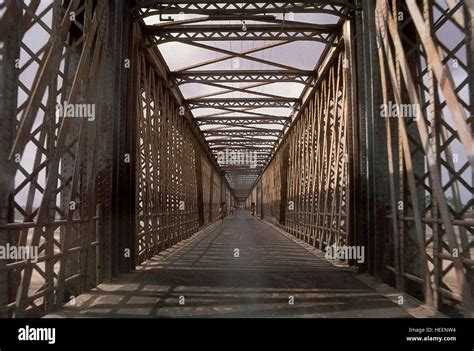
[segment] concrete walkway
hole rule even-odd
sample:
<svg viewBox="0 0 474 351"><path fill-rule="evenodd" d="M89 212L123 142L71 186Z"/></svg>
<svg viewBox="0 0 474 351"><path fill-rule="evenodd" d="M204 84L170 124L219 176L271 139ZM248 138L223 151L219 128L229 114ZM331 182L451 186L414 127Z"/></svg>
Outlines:
<svg viewBox="0 0 474 351"><path fill-rule="evenodd" d="M102 284L95 290L77 297L75 306L69 306L49 317L242 317L393 317L411 317L405 311L354 277L350 272L333 266L322 258L317 257L276 230L245 212L240 212L236 215L226 217L224 224L216 224L182 243L166 251L147 263L136 273L125 275L111 283Z"/></svg>

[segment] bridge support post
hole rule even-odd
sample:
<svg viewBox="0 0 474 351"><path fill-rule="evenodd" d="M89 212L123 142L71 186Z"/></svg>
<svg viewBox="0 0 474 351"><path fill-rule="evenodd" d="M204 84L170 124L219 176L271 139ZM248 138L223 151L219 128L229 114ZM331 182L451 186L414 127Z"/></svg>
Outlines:
<svg viewBox="0 0 474 351"><path fill-rule="evenodd" d="M208 211L209 209L208 218L208 222L209 224L212 223L213 219L214 191L214 174L215 172L213 168L211 168L211 172L209 179L209 196Z"/></svg>
<svg viewBox="0 0 474 351"><path fill-rule="evenodd" d="M16 89L19 71L15 66L15 60L19 57L21 38L21 21L16 20L8 29L8 34L0 33L0 145L0 170L1 174L0 181L0 246L5 246L9 241L9 234L6 228L7 223L14 222L14 214L11 202L14 189L14 176L15 172L14 161L8 159L15 135L16 121L17 93ZM18 284L12 276L13 273L8 273L6 269L7 260L0 257L0 318L4 318L8 317L7 304L16 297L13 294L16 290ZM13 18L21 18L21 9L15 5L17 1L11 0L6 3L7 11L11 11L7 15Z"/></svg>
<svg viewBox="0 0 474 351"><path fill-rule="evenodd" d="M195 169L196 175L197 197L198 224L200 227L204 226L205 221L204 216L204 211L203 190L202 167L202 157L200 147L197 143L195 146Z"/></svg>
<svg viewBox="0 0 474 351"><path fill-rule="evenodd" d="M380 92L380 70L378 64L375 24L375 8L376 0L357 1L362 10L357 12L355 16L355 52L357 63L356 73L357 81L356 85L358 109L356 113L356 122L357 134L355 138L359 140L357 147L359 152L355 160L357 172L355 187L358 191L354 195L354 201L351 205L356 205L353 226L355 231L354 240L354 245L365 246L365 262L360 265L360 269L378 277L382 276L383 269L384 239L383 235L386 221L386 206L389 202L387 160L384 148L379 145L385 145L385 137L384 120L379 113L382 100Z"/></svg>
<svg viewBox="0 0 474 351"><path fill-rule="evenodd" d="M288 206L288 179L289 157L289 147L286 143L282 150L282 160L280 166L280 186L281 184L280 191L280 212L279 221L280 225L285 226L286 222L286 213Z"/></svg>
<svg viewBox="0 0 474 351"><path fill-rule="evenodd" d="M107 133L110 139L110 150L104 150L111 161L111 187L110 206L104 214L104 250L106 279L115 275L128 272L135 269L135 185L135 146L135 125L134 121L136 97L134 93L134 67L137 63L135 58L137 54L132 52L136 33L133 29L131 16L123 2L110 1L110 29L107 56L108 61L106 79L107 91L110 95L106 105L110 120Z"/></svg>

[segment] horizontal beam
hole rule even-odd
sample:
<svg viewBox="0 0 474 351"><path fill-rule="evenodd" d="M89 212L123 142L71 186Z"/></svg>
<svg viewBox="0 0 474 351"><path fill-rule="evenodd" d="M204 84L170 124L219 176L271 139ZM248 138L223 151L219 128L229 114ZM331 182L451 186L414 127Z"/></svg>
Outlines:
<svg viewBox="0 0 474 351"><path fill-rule="evenodd" d="M231 126L236 125L269 124L273 124L284 125L291 119L288 117L278 117L274 116L264 117L244 117L241 116L237 117L220 117L198 118L200 117L195 118L196 123L200 126L207 125L227 125Z"/></svg>
<svg viewBox="0 0 474 351"><path fill-rule="evenodd" d="M282 129L268 128L253 126L249 126L245 125L241 126L224 126L218 125L210 128L202 129L201 128L202 132L227 131L234 131L237 129L233 129L239 127L243 128L243 132L251 131L252 132L280 132L284 130ZM270 125L273 127L282 127L279 125Z"/></svg>
<svg viewBox="0 0 474 351"><path fill-rule="evenodd" d="M236 167L223 167L221 166L222 171L227 174L231 173L241 173L248 172L251 174L257 174L261 173L264 167L253 167L253 168L249 166L245 167L246 166Z"/></svg>
<svg viewBox="0 0 474 351"><path fill-rule="evenodd" d="M265 165L267 160L269 156L269 154L260 154L256 151L255 154L249 156L245 153L234 152L228 151L230 152L220 152L215 155L218 156L232 158L238 158L244 160L251 157L251 160L259 164L261 164ZM221 162L218 164L224 166L228 166L230 165L226 162Z"/></svg>
<svg viewBox="0 0 474 351"><path fill-rule="evenodd" d="M354 9L354 7L348 0L334 0L290 1L284 2L266 1L236 2L235 0L213 1L198 1L194 0L186 1L173 1L165 2L154 0L136 0L135 8L147 8L151 15L158 13L162 16L171 15L176 15L182 13L189 14L212 15L247 14L295 13L322 13L331 14L337 16L345 16L346 9Z"/></svg>
<svg viewBox="0 0 474 351"><path fill-rule="evenodd" d="M275 24L261 23L256 24L188 24L179 24L172 26L148 25L145 28L146 33L159 36L192 33L198 34L206 32L217 33L222 35L225 33L237 33L258 32L265 33L289 31L294 32L316 32L321 34L324 33L334 33L340 30L340 26L336 24L330 24L296 23Z"/></svg>
<svg viewBox="0 0 474 351"><path fill-rule="evenodd" d="M172 73L172 77L176 79L177 84L196 83L202 82L213 83L222 83L265 82L293 82L306 84L317 75L312 71L269 70L265 71L249 70L211 70L203 71L193 71Z"/></svg>
<svg viewBox="0 0 474 351"><path fill-rule="evenodd" d="M256 172L253 172L249 170L250 171L237 171L224 173L227 178L232 178L232 180L231 180L233 183L242 184L246 183L250 181L253 183L256 179L254 178L259 176L261 172L260 171Z"/></svg>
<svg viewBox="0 0 474 351"><path fill-rule="evenodd" d="M206 136L260 136L272 136L277 137L280 135L281 131L277 130L263 130L259 131L247 130L222 130L216 131L218 130L214 131L202 131L205 137Z"/></svg>
<svg viewBox="0 0 474 351"><path fill-rule="evenodd" d="M168 27L175 26L183 24L193 24L206 22L211 21L253 21L270 22L270 23L278 21L274 15L265 15L231 14L229 15L214 15L195 17L190 18L186 19L165 19L161 22L154 24L155 26ZM143 18L143 16L136 16L139 18Z"/></svg>
<svg viewBox="0 0 474 351"><path fill-rule="evenodd" d="M246 168L248 169L236 169L229 171L223 173L228 176L232 176L236 178L241 178L239 179L244 180L249 176L257 175L258 176L261 174L262 170L258 169Z"/></svg>
<svg viewBox="0 0 474 351"><path fill-rule="evenodd" d="M203 108L208 108L231 107L241 107L264 108L291 108L294 104L291 102L279 102L271 101L265 102L263 101L259 102L245 101L227 102L223 101L221 102L217 102L197 101L189 104L190 109Z"/></svg>
<svg viewBox="0 0 474 351"><path fill-rule="evenodd" d="M219 156L224 158L222 162L219 162L219 165L226 166L231 166L232 164L232 160L245 160L249 159L259 164L261 164L265 165L267 160L269 156L269 154L261 154L255 151L254 153L250 154L243 152L232 151L228 151L226 152L219 152L214 155L219 157ZM231 164L230 163L224 161L232 159Z"/></svg>
<svg viewBox="0 0 474 351"><path fill-rule="evenodd" d="M235 146L231 147L221 146L215 146L211 148L211 150L215 155L215 151L223 150L236 151L256 151L260 154L267 153L271 154L272 153L274 149L272 148L265 147L249 146L241 146L243 147Z"/></svg>
<svg viewBox="0 0 474 351"><path fill-rule="evenodd" d="M185 101L191 109L196 108L208 108L231 107L251 107L255 108L268 107L287 107L291 108L294 103L298 102L298 99L292 98L281 98L277 99L269 98L239 99L230 98L226 99L207 99L189 100L185 100Z"/></svg>
<svg viewBox="0 0 474 351"><path fill-rule="evenodd" d="M237 161L241 160L245 160L249 159L259 164L265 164L270 154L267 153L263 154L256 151L251 153L234 150L235 151L220 151L214 155L222 158L222 162L219 162L219 165L226 166L232 165L233 164L228 164L227 160L237 160Z"/></svg>
<svg viewBox="0 0 474 351"><path fill-rule="evenodd" d="M269 158L271 154L272 153L261 153L257 151L256 150L257 156L257 161L258 163L263 162L265 165ZM226 151L222 150L215 153L214 152L214 156L219 157L221 154L225 153L226 154L238 153L238 151L234 149L234 151ZM226 149L229 150L233 150L231 149Z"/></svg>
<svg viewBox="0 0 474 351"><path fill-rule="evenodd" d="M249 171L236 171L234 172L229 172L225 173L225 176L229 183L231 187L236 188L242 189L247 187L249 192L258 178L258 173L253 173ZM261 173L261 171L258 172Z"/></svg>
<svg viewBox="0 0 474 351"><path fill-rule="evenodd" d="M268 142L272 142L273 143L277 141L276 139L271 139L252 137L248 136L250 137L240 135L236 135L232 136L227 135L221 138L219 137L209 136L206 140L206 142L210 143L211 142L219 142L225 144L229 142L251 142L255 144ZM212 139L209 138L214 138Z"/></svg>
<svg viewBox="0 0 474 351"><path fill-rule="evenodd" d="M228 147L233 146L258 146L256 145L265 146L275 146L276 141L268 140L252 141L248 140L242 141L236 141L225 139L221 140L210 140L206 142L211 146L216 145Z"/></svg>
<svg viewBox="0 0 474 351"><path fill-rule="evenodd" d="M288 40L297 41L295 40L317 41L329 44L332 44L329 39L331 34L335 33L339 30L339 26L335 25L321 25L305 24L292 25L268 24L249 24L244 31L243 25L232 25L181 25L166 27L150 25L145 27L145 33L156 37L157 44L172 41L186 42L207 41L230 41L235 40L239 41L248 40L271 40L273 41Z"/></svg>
<svg viewBox="0 0 474 351"><path fill-rule="evenodd" d="M265 164L266 163L261 163L258 165L232 165L221 165L220 168L224 171L228 171L226 172L233 171L244 171L249 170L260 171L264 168Z"/></svg>

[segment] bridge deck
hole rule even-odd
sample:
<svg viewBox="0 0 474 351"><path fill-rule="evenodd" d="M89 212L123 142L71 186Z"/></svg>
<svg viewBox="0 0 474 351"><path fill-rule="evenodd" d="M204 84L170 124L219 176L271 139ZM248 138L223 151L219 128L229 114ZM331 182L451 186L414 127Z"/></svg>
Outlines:
<svg viewBox="0 0 474 351"><path fill-rule="evenodd" d="M270 226L244 212L240 212L235 215L226 217L224 224L218 223L170 249L144 264L140 271L122 276L111 283L101 284L96 290L77 297L75 306L70 306L52 316L67 317L92 316L103 317L340 317L410 317L405 311L357 279L347 270L332 265L322 258L318 257ZM289 304L291 295L294 299L294 305ZM239 249L239 257L235 257L235 249Z"/></svg>

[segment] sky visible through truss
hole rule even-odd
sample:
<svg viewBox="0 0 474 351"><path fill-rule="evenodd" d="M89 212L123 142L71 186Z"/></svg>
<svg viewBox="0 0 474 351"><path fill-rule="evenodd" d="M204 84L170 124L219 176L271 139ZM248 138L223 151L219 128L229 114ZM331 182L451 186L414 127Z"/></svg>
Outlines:
<svg viewBox="0 0 474 351"><path fill-rule="evenodd" d="M41 1L36 12L43 24L35 24L25 33L19 59L20 66L24 67L20 73L19 79L23 87L18 90L18 107L23 106L28 96L23 89L31 89L34 78L38 70L39 62L33 59L31 53L39 53L37 58L42 59L43 55L40 51L49 40L49 36L44 27L52 28L52 11L47 9L54 3L50 0ZM324 43L310 41L298 41L256 52L250 56L305 70L313 70L322 52ZM467 64L466 45L458 45L463 38L462 32L449 22L438 26L436 35L446 48L453 51L459 61L457 67L452 59L449 63L455 84L459 88L459 97L469 104L469 84L460 87L469 73L461 66ZM200 62L221 57L223 54L194 47L185 43L169 42L158 46L171 72L179 70ZM259 71L276 68L271 66L245 59L227 59L214 64L200 67L193 70L252 70ZM298 98L304 88L303 84L280 82L249 89L249 91ZM223 41L219 42L206 42L207 45L236 52L242 52L263 45L270 44L270 41ZM289 13L285 15L285 20L310 23L329 24L337 22L338 17L329 15L313 14ZM186 100L197 96L215 93L223 89L200 84L193 83L181 85L180 89ZM35 150L36 146L29 142L20 164L29 172L33 167ZM288 118L293 111L289 108L261 108L252 111L269 115L284 116ZM454 166L458 171L466 162L465 155L458 141L452 141L453 152L459 154L459 162ZM254 175L237 177L236 187L249 187L258 176ZM254 95L242 92L232 92L218 96L224 98L237 98L242 99ZM193 109L193 115L197 118L217 112L217 109ZM40 126L46 114L40 109L33 126L33 130ZM252 127L280 130L284 127L278 124L268 124L264 125L252 125ZM177 21L203 16L187 14L170 15ZM158 16L144 17L147 26L161 23ZM26 202L27 187L16 195L19 203ZM214 128L232 130L236 127L210 126L201 126L201 130L205 131ZM469 166L462 175L472 184L473 175ZM471 193L461 188L462 201L467 201L473 197ZM45 170L39 172L37 182L41 185L45 184ZM442 112L449 124L454 125L446 107ZM224 83L230 87L243 87L250 83ZM16 186L26 178L18 172L15 179ZM445 0L436 1L440 9L446 9L448 6ZM449 174L442 170L443 183L450 182ZM435 8L434 13L435 22L439 20L441 11ZM226 24L236 23L244 24L240 21L219 21L219 23ZM283 14L274 14L276 19L283 20ZM38 206L40 197L36 195L34 206ZM277 139L274 137L262 136L258 138ZM244 22L248 25L254 24L253 20ZM238 113L229 113L225 116L234 116ZM62 85L60 76L57 84ZM21 114L17 114L18 120Z"/></svg>
<svg viewBox="0 0 474 351"><path fill-rule="evenodd" d="M184 84L179 87L185 99L192 99L207 96L218 93L215 97L222 99L238 99L257 98L262 96L253 93L267 94L299 99L305 87L304 83L286 82L275 82L268 84L240 82L236 83L221 83L222 87L217 87L199 83ZM248 54L248 56L268 61L306 71L313 71L322 54L326 44L321 42L311 41L296 41ZM201 62L205 62L227 56L222 53L193 46L185 43L172 41L157 45L171 72L178 72L186 69ZM200 66L190 70L195 71L207 70L212 71L250 71L261 72L271 70L283 70L280 66L272 65L243 58L233 57L218 62ZM204 43L214 48L223 49L240 54L278 41L269 40L229 40L227 41L210 41ZM315 24L337 24L340 18L331 14L291 13L272 14L276 20ZM241 174L235 171L227 174L227 178L234 188L250 188L259 174ZM144 18L145 24L150 26L163 24L172 21L187 21L198 18L205 18L206 16L182 13L174 16L166 16L166 20L161 20L157 15ZM228 112L213 108L199 108L192 111L194 118L206 117L221 113L219 117L253 117L245 112ZM265 107L252 109L250 113L260 113L265 115L285 117L289 120L294 110L290 107ZM242 26L243 33L249 25L266 23L265 22L249 20L230 20L226 21L205 21L210 25L235 25ZM259 128L280 131L284 129L283 124L255 124L243 126L251 131ZM203 132L217 130L222 131L241 130L243 127L204 125L200 127ZM245 137L247 140L260 139L276 141L272 148L277 147L277 140L282 137L262 135ZM239 88L247 91L234 91L226 92L224 87ZM207 141L222 140L218 137L205 136ZM221 153L226 144L222 142ZM258 85L249 89L249 85Z"/></svg>
<svg viewBox="0 0 474 351"><path fill-rule="evenodd" d="M297 41L249 54L249 56L269 61L307 71L313 71L323 52L325 44L320 42L312 41ZM180 85L181 94L187 99L210 97L241 99L258 97L253 92L283 96L291 98L300 98L304 88L302 83L275 82L273 83L246 89L247 92L238 92L232 91L225 94L225 89L197 83L192 83ZM158 49L164 58L171 72L179 72L199 63L219 58L226 55L214 51L200 48L181 42L172 41L157 45ZM458 62L451 60L451 70L456 86L460 86L467 76L467 71L455 68L467 61L465 45L458 45L463 36L462 32L451 23L445 23L439 26L436 34L449 50L453 50L456 54L455 58ZM231 70L235 71L244 70L260 71L281 69L281 68L243 58L230 58L219 62L200 66L190 71L210 70L214 71ZM336 24L340 18L333 15L323 14L287 13L285 14L273 14L276 19L302 23L321 24ZM232 41L206 41L206 45L238 53L242 53L260 46L270 44L275 41L258 40L246 41ZM162 20L157 16L144 17L145 25L159 25L171 21L186 21L206 16L182 13L178 15L168 15ZM250 188L258 177L257 173L253 175L238 175L238 170L227 174L227 178L234 188ZM228 112L222 115L222 110L210 108L199 108L191 110L195 118L205 117L220 113L220 117L250 116L245 113ZM249 111L274 116L284 116L289 119L293 112L293 108L258 108ZM205 21L206 24L225 25L236 24L242 26L256 24L256 21L230 21ZM461 144L452 143L453 151L459 155L459 168L466 162L465 156ZM241 128L226 126L204 125L200 127L203 132L211 130L236 130ZM279 124L251 125L251 127L283 131L287 128ZM465 101L469 102L469 90L467 84L459 90L459 96ZM261 135L247 138L275 140L275 147L282 138L283 133L278 137L272 137ZM235 88L246 88L250 83L221 83L225 86ZM452 126L453 124L449 111L446 107L443 111L444 117ZM441 10L449 7L446 1L437 1ZM434 13L435 22L440 19L441 11L435 8ZM465 173L466 179L473 179L472 173L468 168ZM468 201L471 195L466 192L462 192L463 200ZM449 174L442 172L444 182L449 181ZM206 136L206 140L211 141L219 138L211 136ZM426 63L421 61L421 68L426 67ZM424 79L426 84L428 78L425 74ZM216 96L210 96L217 93L222 93Z"/></svg>

